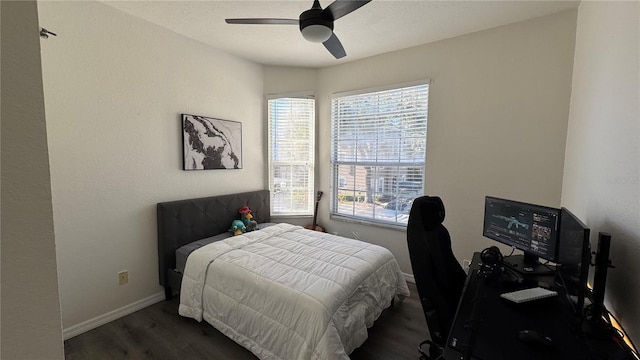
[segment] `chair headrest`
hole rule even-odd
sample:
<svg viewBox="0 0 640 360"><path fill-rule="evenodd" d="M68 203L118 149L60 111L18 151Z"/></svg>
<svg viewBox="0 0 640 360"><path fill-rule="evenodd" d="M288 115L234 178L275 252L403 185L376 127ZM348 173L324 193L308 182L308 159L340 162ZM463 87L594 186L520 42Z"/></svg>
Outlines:
<svg viewBox="0 0 640 360"><path fill-rule="evenodd" d="M414 209L421 213L421 221L427 230L431 230L443 222L445 218L445 210L444 205L440 197L434 196L424 196L414 200L411 212L410 217L418 214L414 213Z"/></svg>

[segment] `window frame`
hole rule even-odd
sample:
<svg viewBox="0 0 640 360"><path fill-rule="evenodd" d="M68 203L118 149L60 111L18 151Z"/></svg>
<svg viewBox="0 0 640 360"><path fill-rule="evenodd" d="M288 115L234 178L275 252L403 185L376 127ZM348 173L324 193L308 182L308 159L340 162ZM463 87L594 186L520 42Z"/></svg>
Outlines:
<svg viewBox="0 0 640 360"><path fill-rule="evenodd" d="M355 165L347 161L337 161L337 156L334 152L336 146L334 136L334 100L339 98L399 89L423 85L427 85L426 103L425 138L424 159L420 166L422 169L422 185L421 194L425 194L426 174L426 164L427 152L426 148L428 128L428 117L429 99L431 84L430 78L403 83L336 93L331 94L330 99L330 116L331 120L330 139L330 146L331 150L330 161L331 181L329 215L330 219L345 222L363 224L392 229L405 231L408 224L396 221L386 221L370 217L363 217L354 215L350 215L338 212L338 193L340 178L340 174L335 171L340 164L344 166L365 166L367 162L361 162L361 165ZM422 195L416 195L415 199Z"/></svg>
<svg viewBox="0 0 640 360"><path fill-rule="evenodd" d="M300 93L272 94L266 96L267 128L267 173L268 187L270 191L270 211L272 217L287 218L313 216L315 204L315 181L316 135L317 113L317 102L312 92L298 92ZM307 164L307 168L309 169L307 183L307 208L302 211L275 211L274 206L277 203L273 200L276 195L274 180L273 175L274 171L273 167L274 163L272 144L272 121L270 107L270 102L279 99L306 99L313 100L313 113L310 121L309 136L311 147Z"/></svg>

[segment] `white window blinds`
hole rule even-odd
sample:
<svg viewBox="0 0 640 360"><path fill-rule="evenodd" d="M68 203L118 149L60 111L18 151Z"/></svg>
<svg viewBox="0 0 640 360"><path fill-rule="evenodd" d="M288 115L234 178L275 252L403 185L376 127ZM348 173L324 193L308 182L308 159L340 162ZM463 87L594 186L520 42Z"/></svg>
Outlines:
<svg viewBox="0 0 640 360"><path fill-rule="evenodd" d="M340 95L332 97L331 132L331 140L332 152L331 159L333 183L331 212L332 216L377 223L406 226L413 199L423 194L426 152L428 96L428 83L388 90L356 94Z"/></svg>
<svg viewBox="0 0 640 360"><path fill-rule="evenodd" d="M271 215L278 216L312 215L314 200L314 145L315 103L313 98L282 97L268 100L269 136L269 187L271 191Z"/></svg>

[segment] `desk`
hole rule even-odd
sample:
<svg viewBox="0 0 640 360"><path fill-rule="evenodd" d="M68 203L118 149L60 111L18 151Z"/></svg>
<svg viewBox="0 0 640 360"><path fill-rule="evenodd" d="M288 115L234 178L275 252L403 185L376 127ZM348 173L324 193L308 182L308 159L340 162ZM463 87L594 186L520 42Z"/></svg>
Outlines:
<svg viewBox="0 0 640 360"><path fill-rule="evenodd" d="M491 277L486 278L479 275L481 264L479 253L475 253L470 268L444 354L446 360L472 359L495 360L560 359L564 360L579 359L631 359L616 342L615 336L586 336L579 331L579 322L573 314L571 304L562 289L554 285L554 276L541 276L526 279L523 283L502 281ZM548 284L559 294L555 297L518 304L500 298L501 293L537 286L540 284ZM552 339L554 344L550 347L522 343L517 336L519 331L525 329L538 331Z"/></svg>

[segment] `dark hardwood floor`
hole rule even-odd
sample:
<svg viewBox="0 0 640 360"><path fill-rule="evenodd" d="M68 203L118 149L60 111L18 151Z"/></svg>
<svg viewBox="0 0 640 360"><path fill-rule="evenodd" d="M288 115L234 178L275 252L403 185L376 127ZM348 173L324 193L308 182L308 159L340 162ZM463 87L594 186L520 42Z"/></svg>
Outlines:
<svg viewBox="0 0 640 360"><path fill-rule="evenodd" d="M204 321L200 323L192 319L181 317L177 312L179 299L175 297L170 301L163 301L68 340L64 342L65 355L67 360L86 359L96 360L107 359L148 359L161 360L165 359L256 360L254 355L228 338ZM417 345L428 337L428 331L414 284L410 283L411 297L385 310L369 331L369 336L365 343L351 354L350 360L393 360L418 359Z"/></svg>

